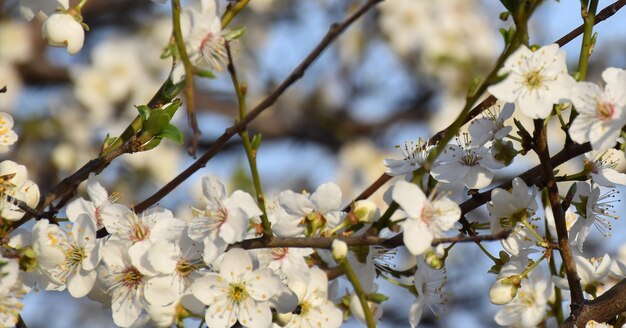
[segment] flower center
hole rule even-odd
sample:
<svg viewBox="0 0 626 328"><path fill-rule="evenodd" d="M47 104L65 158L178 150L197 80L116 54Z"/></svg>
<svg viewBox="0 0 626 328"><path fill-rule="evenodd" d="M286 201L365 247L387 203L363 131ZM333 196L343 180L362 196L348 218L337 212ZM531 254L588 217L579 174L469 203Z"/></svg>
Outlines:
<svg viewBox="0 0 626 328"><path fill-rule="evenodd" d="M229 286L229 297L234 303L238 304L243 301L247 299L249 295L244 283L231 283Z"/></svg>
<svg viewBox="0 0 626 328"><path fill-rule="evenodd" d="M177 264L176 270L179 276L180 276L184 278L188 277L192 272L198 269L198 267L187 259L180 259Z"/></svg>
<svg viewBox="0 0 626 328"><path fill-rule="evenodd" d="M434 212L431 205L429 204L425 204L421 211L421 219L424 223L429 224L433 221L434 217Z"/></svg>
<svg viewBox="0 0 626 328"><path fill-rule="evenodd" d="M69 267L74 267L80 265L82 262L87 256L85 251L84 248L79 247L75 245L71 245L66 254L66 263L67 263Z"/></svg>
<svg viewBox="0 0 626 328"><path fill-rule="evenodd" d="M122 281L121 281L126 288L130 289L132 288L136 289L141 285L144 276L134 267L130 267L125 269L122 273Z"/></svg>
<svg viewBox="0 0 626 328"><path fill-rule="evenodd" d="M475 166L479 164L482 158L482 157L476 154L473 150L469 149L467 149L464 154L459 161L460 161L460 163L466 166Z"/></svg>
<svg viewBox="0 0 626 328"><path fill-rule="evenodd" d="M528 307L533 307L536 302L534 295L534 293L521 291L520 293L519 291L519 296L522 303Z"/></svg>
<svg viewBox="0 0 626 328"><path fill-rule="evenodd" d="M139 222L136 222L133 227L131 237L131 241L136 242L141 241L145 239L149 236L150 230L147 226Z"/></svg>
<svg viewBox="0 0 626 328"><path fill-rule="evenodd" d="M299 310L299 315L302 316L306 316L310 311L312 307L310 303L307 301L303 301L298 308Z"/></svg>
<svg viewBox="0 0 626 328"><path fill-rule="evenodd" d="M613 118L616 109L614 104L610 102L596 102L596 114L598 118L602 121L607 121Z"/></svg>
<svg viewBox="0 0 626 328"><path fill-rule="evenodd" d="M543 83L543 78L539 71L534 71L527 73L524 77L524 83L527 88L532 90L535 89L540 88Z"/></svg>

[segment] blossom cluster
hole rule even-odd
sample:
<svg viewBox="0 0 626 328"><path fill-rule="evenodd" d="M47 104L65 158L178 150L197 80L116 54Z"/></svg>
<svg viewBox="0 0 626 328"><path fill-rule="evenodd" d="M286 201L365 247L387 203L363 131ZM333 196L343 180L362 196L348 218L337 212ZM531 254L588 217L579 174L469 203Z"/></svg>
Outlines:
<svg viewBox="0 0 626 328"><path fill-rule="evenodd" d="M509 184L494 186L497 172L534 149L535 140L521 120L547 121L559 117L568 145L588 143L590 151L578 163L582 171L572 174L555 173L559 186L569 187L562 210L566 213L568 237L585 298L593 300L607 290L616 278L626 278L626 259L605 254L597 258L585 256L594 229L607 238L617 217L613 205L619 201L615 187L626 184L626 175L615 170L624 151L621 138L626 121L626 70L610 66L602 72L603 84L575 80L568 71L563 50L556 43L539 47L520 46L504 61L498 71L499 79L486 89L498 101L471 122L451 143L438 145L421 139L400 146L404 159L385 159L387 175L395 177L381 202L363 199L344 205L342 189L333 182L321 184L314 192L283 190L270 197L238 190L230 192L225 184L211 175L201 179L203 206L191 207L191 218L159 205L140 211L124 205L118 192L109 192L92 173L86 183L87 198L79 197L51 213L41 211L39 187L29 179L26 167L10 160L0 161L0 247L0 327L17 325L24 295L32 290L66 291L74 298L86 297L110 308L114 324L121 327L181 325L186 318L200 318L210 327L339 327L350 315L363 323L380 320L387 297L376 281L382 277L414 294L408 315L409 326L416 327L425 315L441 316L452 294L446 290L448 272L457 269L446 261L458 241L475 241L493 262L494 280L488 298L500 308L493 319L501 326L533 327L546 324L551 316L564 316L555 295L570 288L564 272L555 265L557 226L551 206L534 177L514 177ZM178 88L189 79L189 63L194 74L212 76L230 60L227 45L242 32L224 30L216 1L201 0L198 9L190 6L181 9L180 27L182 46L169 37L171 27L163 22L166 37L154 34L155 44L138 46L136 40L122 35L100 43L90 57L91 64L71 71L76 100L87 109L92 120L108 119L116 105L134 103L161 77ZM478 29L486 28L476 16L470 16L463 25L442 24L439 31L427 29L434 20L467 11L472 2L450 1L441 7L425 2L401 0L380 7L380 26L393 45L404 57L423 49L424 60L443 61L452 48L462 63L491 56L481 51L492 48L490 39L460 42L473 36L468 26ZM46 1L20 0L21 14L27 19L42 20L42 34L50 45L65 47L70 55L82 50L86 27L81 18L82 1L73 8L67 0ZM7 153L17 140L11 115L0 112L0 153ZM469 210L458 201L481 202L485 203L484 220L468 223ZM495 257L477 241L482 233L499 240L502 250ZM171 68L142 57L161 52L163 43L168 44L163 55L174 57ZM59 146L54 153L69 171L73 163ZM25 216L38 216L32 228L18 227ZM19 55L0 53L0 58L19 64ZM408 24L413 27L408 34L393 32ZM339 288L341 282L353 287Z"/></svg>

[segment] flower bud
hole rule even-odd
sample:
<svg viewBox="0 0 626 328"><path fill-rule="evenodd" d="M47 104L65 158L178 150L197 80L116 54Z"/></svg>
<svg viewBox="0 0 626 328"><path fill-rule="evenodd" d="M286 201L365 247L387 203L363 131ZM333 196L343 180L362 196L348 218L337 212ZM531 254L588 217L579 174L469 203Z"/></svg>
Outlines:
<svg viewBox="0 0 626 328"><path fill-rule="evenodd" d="M431 250L430 250L428 251L427 251L424 257L425 261L430 267L434 269L439 270L443 268L445 264L445 257L439 255L435 252Z"/></svg>
<svg viewBox="0 0 626 328"><path fill-rule="evenodd" d="M354 210L353 212L359 222L367 223L371 223L377 220L380 216L380 211L374 202L367 200L360 200L354 203Z"/></svg>
<svg viewBox="0 0 626 328"><path fill-rule="evenodd" d="M518 287L506 278L498 279L491 287L489 291L489 296L492 303L497 305L501 305L508 304L516 296Z"/></svg>
<svg viewBox="0 0 626 328"><path fill-rule="evenodd" d="M56 46L67 47L67 52L72 55L80 51L83 46L84 40L84 30L80 21L71 14L63 13L55 13L47 18L42 27L42 33L44 38L48 40L49 45Z"/></svg>
<svg viewBox="0 0 626 328"><path fill-rule="evenodd" d="M342 261L346 259L348 249L347 244L343 241L337 239L333 240L333 241L331 246L333 259L337 261Z"/></svg>

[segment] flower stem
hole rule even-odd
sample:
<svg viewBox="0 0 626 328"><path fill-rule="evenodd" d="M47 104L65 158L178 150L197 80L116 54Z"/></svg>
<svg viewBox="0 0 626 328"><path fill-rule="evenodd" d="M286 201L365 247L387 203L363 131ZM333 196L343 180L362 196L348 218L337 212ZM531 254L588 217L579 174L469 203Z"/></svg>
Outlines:
<svg viewBox="0 0 626 328"><path fill-rule="evenodd" d="M545 258L546 260L546 256L544 253L539 259L525 269L520 275L521 276L527 277L529 273L531 273Z"/></svg>
<svg viewBox="0 0 626 328"><path fill-rule="evenodd" d="M221 19L222 29L224 29L232 20L238 13L246 7L250 0L239 0L235 2L230 4L229 4Z"/></svg>
<svg viewBox="0 0 626 328"><path fill-rule="evenodd" d="M261 218L263 229L263 235L266 239L270 239L272 236L271 224L267 215L264 196L257 166L256 156L257 150L250 140L247 128L244 128L240 133L243 143L246 155L250 169L258 205L262 212ZM239 120L245 119L246 113L246 105L245 101L246 95L246 86L241 84L238 77L237 72L234 65L230 47L228 41L226 44L226 49L228 57L228 69L237 96Z"/></svg>
<svg viewBox="0 0 626 328"><path fill-rule="evenodd" d="M499 260L499 259L495 257L487 251L484 247L480 242L476 242L476 244L481 250L486 255L495 263L497 264Z"/></svg>
<svg viewBox="0 0 626 328"><path fill-rule="evenodd" d="M343 268L348 279L351 283L362 307L365 316L366 322L368 328L375 328L376 326L374 318L370 308L364 291L356 275L347 260L345 259L340 261L340 264Z"/></svg>
<svg viewBox="0 0 626 328"><path fill-rule="evenodd" d="M190 155L195 156L200 133L195 112L195 107L194 92L195 88L194 83L194 76L193 74L194 68L187 53L185 43L182 34L180 17L181 9L180 0L172 0L172 11L173 33L176 46L185 70L185 93L188 121L193 133L192 139L188 151Z"/></svg>
<svg viewBox="0 0 626 328"><path fill-rule="evenodd" d="M544 239L542 236L537 233L537 232L527 220L525 217L521 220L521 222L531 233L536 239L537 237L537 241L543 241Z"/></svg>
<svg viewBox="0 0 626 328"><path fill-rule="evenodd" d="M585 9L584 4L581 3L581 13L584 23L583 41L582 42L580 55L578 67L578 77L577 75L579 81L585 80L588 68L589 58L593 50L594 45L594 41L592 39L593 28L595 21L595 16L597 9L598 4L599 0L591 0L589 3L589 7Z"/></svg>

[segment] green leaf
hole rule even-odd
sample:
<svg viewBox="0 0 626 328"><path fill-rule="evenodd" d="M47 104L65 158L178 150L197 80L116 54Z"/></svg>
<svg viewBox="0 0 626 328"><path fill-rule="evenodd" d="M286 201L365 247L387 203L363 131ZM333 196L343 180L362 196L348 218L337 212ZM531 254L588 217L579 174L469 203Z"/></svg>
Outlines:
<svg viewBox="0 0 626 328"><path fill-rule="evenodd" d="M166 106L166 107L162 109L171 116L169 117L173 117L176 112L181 105L182 104L180 100L181 99L174 99L171 103Z"/></svg>
<svg viewBox="0 0 626 328"><path fill-rule="evenodd" d="M162 139L158 137L155 137L148 142L142 147L143 151L151 150L159 145Z"/></svg>
<svg viewBox="0 0 626 328"><path fill-rule="evenodd" d="M183 89L185 85L185 79L183 79L175 85L171 80L171 75L163 86L161 90L161 94L168 99L172 99L178 95Z"/></svg>
<svg viewBox="0 0 626 328"><path fill-rule="evenodd" d="M214 79L216 78L216 76L213 72L209 70L204 70L198 69L195 71L195 75L202 77Z"/></svg>
<svg viewBox="0 0 626 328"><path fill-rule="evenodd" d="M166 112L162 110L154 110L149 117L145 123L144 127L147 132L154 136L160 135L167 127L172 117Z"/></svg>
<svg viewBox="0 0 626 328"><path fill-rule="evenodd" d="M256 150L260 147L261 139L262 141L262 136L261 134L257 134L255 135L254 135L251 141L251 143L252 149Z"/></svg>
<svg viewBox="0 0 626 328"><path fill-rule="evenodd" d="M226 41L230 41L238 39L242 37L245 33L245 26L232 30L228 31L224 36L224 38Z"/></svg>
<svg viewBox="0 0 626 328"><path fill-rule="evenodd" d="M389 298L389 297L383 294L379 293L372 293L368 295L368 300L374 302L378 304L380 304L383 302L388 300Z"/></svg>
<svg viewBox="0 0 626 328"><path fill-rule="evenodd" d="M149 119L152 109L145 105L138 105L140 106L135 106L139 112L139 114L141 118L143 123L145 124L145 122Z"/></svg>
<svg viewBox="0 0 626 328"><path fill-rule="evenodd" d="M157 136L165 139L169 139L179 144L183 144L184 142L184 137L180 130L174 125L170 124Z"/></svg>

